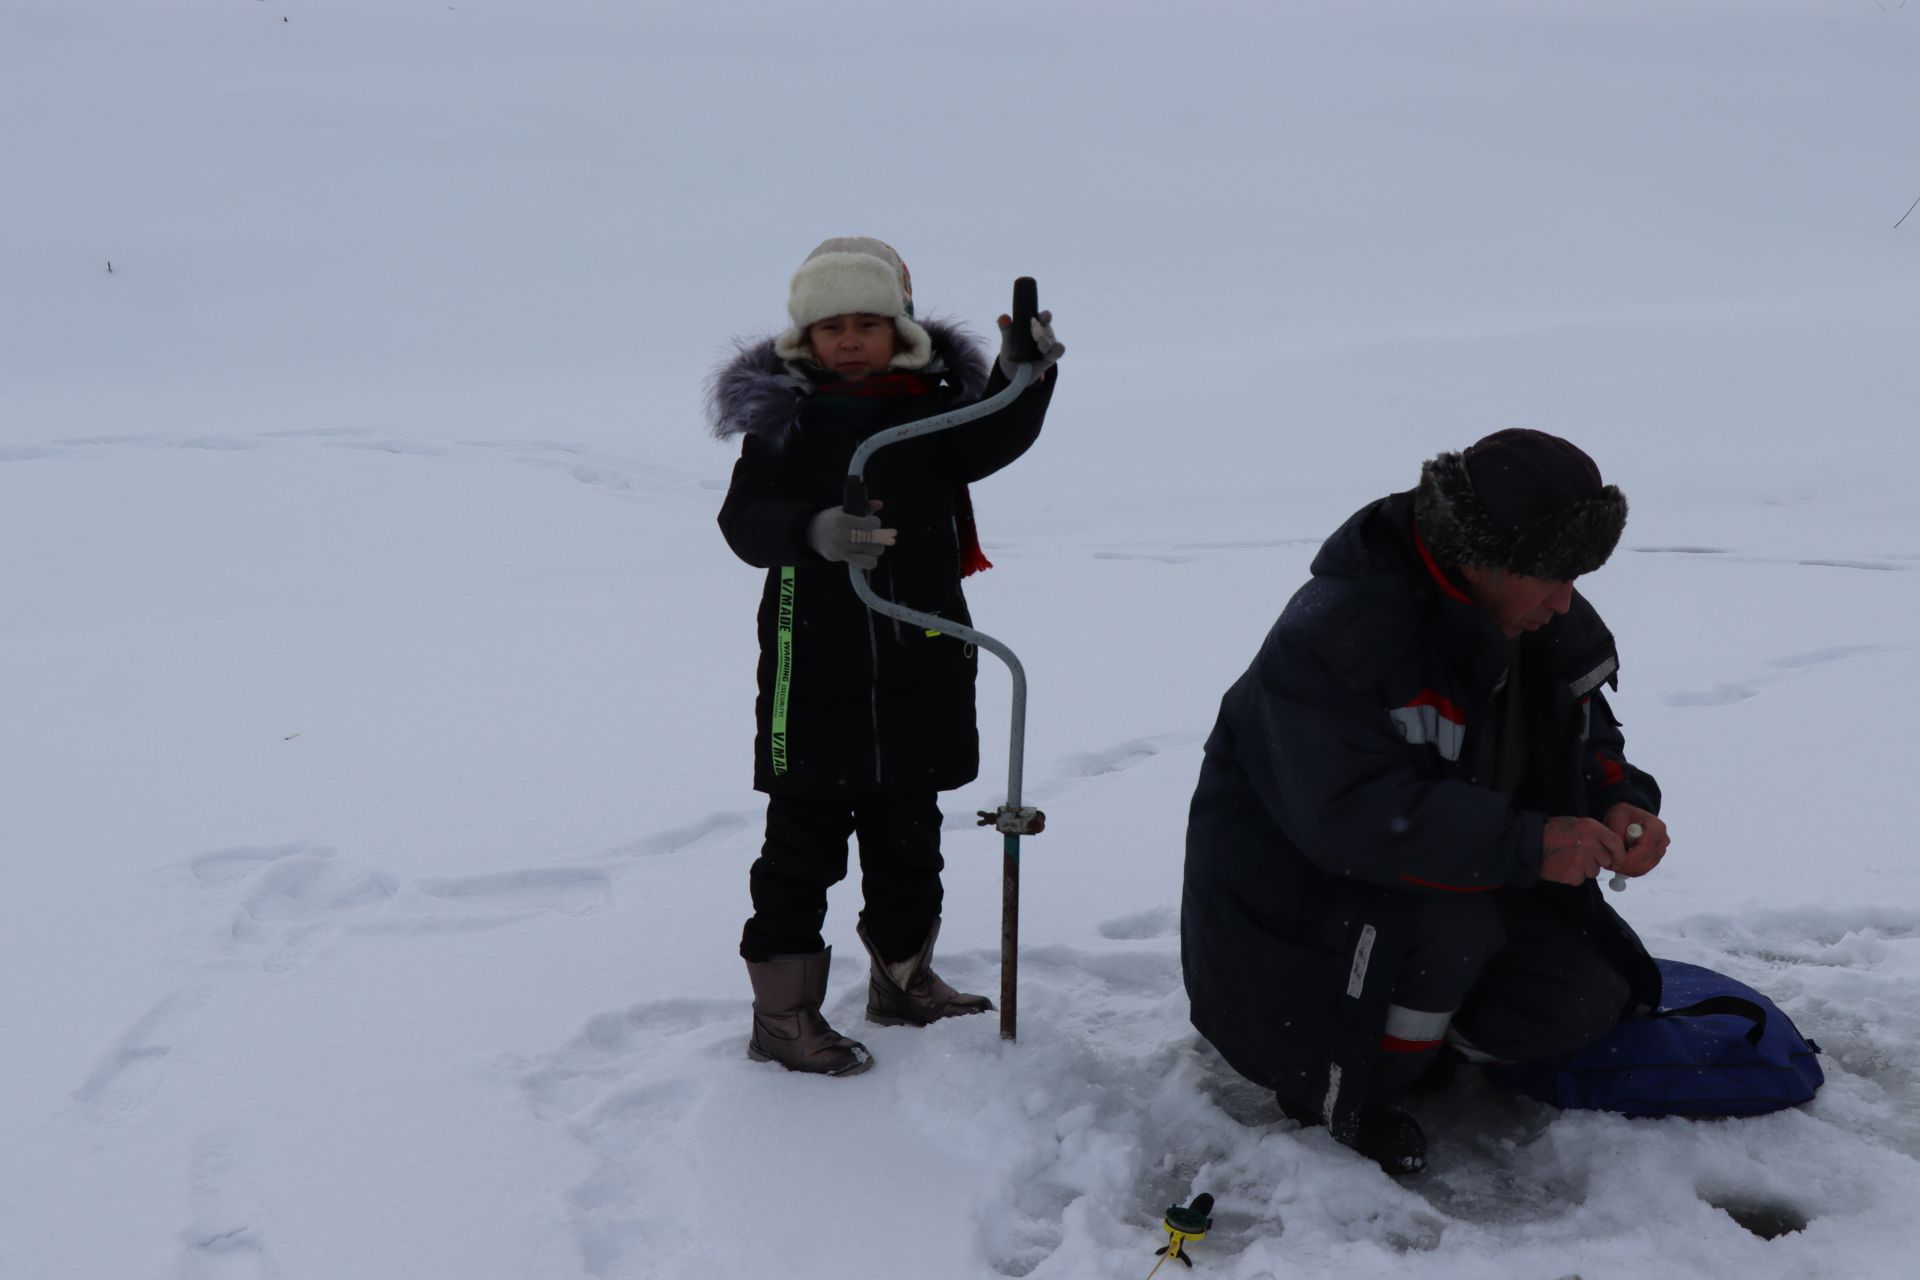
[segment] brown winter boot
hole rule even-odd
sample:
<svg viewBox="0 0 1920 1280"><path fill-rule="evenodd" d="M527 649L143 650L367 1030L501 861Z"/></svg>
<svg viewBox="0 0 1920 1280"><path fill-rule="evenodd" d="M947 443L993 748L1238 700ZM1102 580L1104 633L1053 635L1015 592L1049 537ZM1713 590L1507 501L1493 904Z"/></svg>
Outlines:
<svg viewBox="0 0 1920 1280"><path fill-rule="evenodd" d="M943 1018L991 1011L995 1005L985 996L957 992L931 969L930 962L940 925L936 919L919 951L909 958L891 963L884 961L868 937L863 924L855 929L871 958L867 1021L883 1025L923 1026Z"/></svg>
<svg viewBox="0 0 1920 1280"><path fill-rule="evenodd" d="M755 1061L775 1061L789 1070L838 1076L857 1074L872 1066L872 1056L865 1046L833 1030L819 1011L825 995L831 958L831 947L816 953L781 955L759 962L746 962L753 990L754 1023L747 1054Z"/></svg>

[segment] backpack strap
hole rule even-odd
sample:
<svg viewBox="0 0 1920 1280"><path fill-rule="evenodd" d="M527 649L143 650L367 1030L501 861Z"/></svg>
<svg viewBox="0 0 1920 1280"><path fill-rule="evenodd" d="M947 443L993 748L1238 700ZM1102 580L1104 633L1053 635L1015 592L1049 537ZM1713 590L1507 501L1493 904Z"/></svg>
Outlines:
<svg viewBox="0 0 1920 1280"><path fill-rule="evenodd" d="M1766 1013L1763 1007L1751 1000L1729 995L1716 995L1680 1008L1655 1010L1650 1017L1670 1017L1730 1014L1749 1019L1754 1024L1744 1036L1749 1044L1757 1047L1765 1033Z"/></svg>

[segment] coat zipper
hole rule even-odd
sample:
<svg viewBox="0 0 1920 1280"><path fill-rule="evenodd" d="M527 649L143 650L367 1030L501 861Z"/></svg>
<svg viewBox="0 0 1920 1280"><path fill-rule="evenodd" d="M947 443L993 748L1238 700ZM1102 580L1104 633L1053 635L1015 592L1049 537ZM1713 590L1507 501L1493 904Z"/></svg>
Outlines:
<svg viewBox="0 0 1920 1280"><path fill-rule="evenodd" d="M900 618L894 617L890 619L896 645L904 643ZM897 601L897 589L893 581L892 566L887 565L887 578L888 598Z"/></svg>
<svg viewBox="0 0 1920 1280"><path fill-rule="evenodd" d="M869 635L871 660L870 683L870 709L874 759L874 781L876 785L882 783L882 763L878 700L879 678L879 650L873 612L867 609L866 613Z"/></svg>

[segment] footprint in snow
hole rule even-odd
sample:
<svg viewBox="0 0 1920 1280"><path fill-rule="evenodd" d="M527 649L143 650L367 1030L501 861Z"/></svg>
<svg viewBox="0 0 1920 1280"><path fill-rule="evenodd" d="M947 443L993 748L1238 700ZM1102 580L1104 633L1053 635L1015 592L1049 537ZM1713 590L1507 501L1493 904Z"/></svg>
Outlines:
<svg viewBox="0 0 1920 1280"><path fill-rule="evenodd" d="M189 859L186 866L194 881L203 886L220 886L239 882L257 874L272 863L288 858L299 857L326 859L334 856L333 850L304 841L274 846L244 846L212 851Z"/></svg>
<svg viewBox="0 0 1920 1280"><path fill-rule="evenodd" d="M167 444L167 438L157 434L109 434L80 437L67 437L55 441L56 445L78 447L111 446L128 446L157 447Z"/></svg>
<svg viewBox="0 0 1920 1280"><path fill-rule="evenodd" d="M410 881L385 871L340 860L333 849L297 841L286 845L230 848L199 855L183 864L190 881L205 890L240 891L225 937L229 951L270 971L284 971L308 961L344 937L401 934L425 935L496 927L542 913L574 917L598 914L613 906L612 878L604 869L580 867L549 867L513 870L466 877L439 877Z"/></svg>
<svg viewBox="0 0 1920 1280"><path fill-rule="evenodd" d="M188 1191L191 1219L179 1235L183 1250L176 1273L180 1280L266 1280L279 1274L253 1216L242 1207L249 1182L242 1136L234 1133L212 1132L202 1135L194 1144L188 1167Z"/></svg>
<svg viewBox="0 0 1920 1280"><path fill-rule="evenodd" d="M325 443L324 448L378 452L402 456L438 457L447 455L448 450L439 446L411 443L399 440L345 440Z"/></svg>
<svg viewBox="0 0 1920 1280"><path fill-rule="evenodd" d="M194 1227L182 1233L185 1250L175 1275L181 1280L272 1280L280 1274L267 1251L259 1233L252 1228L243 1226L224 1231L206 1232Z"/></svg>
<svg viewBox="0 0 1920 1280"><path fill-rule="evenodd" d="M1095 926L1101 937L1119 941L1143 941L1174 936L1178 934L1179 923L1177 910L1169 906L1162 906L1123 916L1109 918Z"/></svg>
<svg viewBox="0 0 1920 1280"><path fill-rule="evenodd" d="M1431 1157L1430 1171L1418 1182L1418 1193L1437 1211L1451 1219L1486 1224L1514 1225L1553 1221L1564 1217L1567 1205L1581 1202L1588 1195L1590 1168L1559 1159L1551 1143L1539 1146L1552 1125L1555 1113L1539 1103L1492 1088L1477 1071L1464 1070L1444 1092L1430 1100L1415 1099L1410 1109L1428 1133Z"/></svg>
<svg viewBox="0 0 1920 1280"><path fill-rule="evenodd" d="M759 819L748 811L721 811L713 813L680 827L672 828L649 835L609 853L604 860L616 862L674 854L700 846L717 838L734 836L748 831Z"/></svg>
<svg viewBox="0 0 1920 1280"><path fill-rule="evenodd" d="M1714 706L1732 705L1757 696L1760 690L1750 685L1734 683L1722 683L1705 690L1675 692L1667 695L1662 699L1667 705L1679 707Z"/></svg>
<svg viewBox="0 0 1920 1280"><path fill-rule="evenodd" d="M1091 557L1098 560L1150 562L1171 565L1181 565L1194 562L1192 556L1109 551L1095 551Z"/></svg>
<svg viewBox="0 0 1920 1280"><path fill-rule="evenodd" d="M613 901L611 879L604 871L579 868L545 868L503 872L472 877L422 880L415 883L419 891L429 897L511 912L554 912L569 916L593 915L610 909Z"/></svg>
<svg viewBox="0 0 1920 1280"><path fill-rule="evenodd" d="M1772 670L1745 681L1723 682L1703 690L1677 691L1664 695L1663 701L1671 707L1715 707L1732 705L1758 696L1766 685L1790 678L1793 673L1892 649L1886 645L1855 645L1830 647L1771 659L1765 665Z"/></svg>
<svg viewBox="0 0 1920 1280"><path fill-rule="evenodd" d="M517 463L542 469L564 471L578 482L614 492L710 487L707 483L641 460L597 454L589 445L560 441L475 440L462 443L466 447L507 452Z"/></svg>
<svg viewBox="0 0 1920 1280"><path fill-rule="evenodd" d="M609 910L613 899L610 875L595 868L541 868L410 883L390 873L340 860L332 849L303 842L269 846L246 846L210 851L165 868L154 878L159 882L189 885L232 905L222 927L198 940L186 961L205 973L228 961L226 976L219 981L188 984L166 996L115 1038L74 1091L75 1100L98 1124L121 1125L145 1112L162 1085L172 1055L187 1038L200 1011L239 972L283 973L309 963L353 937L399 934L417 936L498 927L540 915L585 916Z"/></svg>
<svg viewBox="0 0 1920 1280"><path fill-rule="evenodd" d="M678 999L648 1002L593 1017L570 1043L533 1061L522 1077L522 1089L535 1116L562 1123L596 1160L590 1173L567 1192L564 1206L590 1275L626 1274L644 1260L647 1274L672 1274L674 1261L699 1243L682 1223L699 1222L701 1189L685 1177L684 1160L704 1146L697 1111L729 1076L722 1063L746 1070L747 1000Z"/></svg>
<svg viewBox="0 0 1920 1280"><path fill-rule="evenodd" d="M220 452L234 452L252 450L261 447L257 442L224 435L208 435L181 439L169 442L172 447Z"/></svg>
<svg viewBox="0 0 1920 1280"><path fill-rule="evenodd" d="M1900 572L1908 570L1911 566L1899 563L1890 563L1885 561L1835 558L1813 558L1796 561L1799 565L1810 567L1836 568L1886 572Z"/></svg>
<svg viewBox="0 0 1920 1280"><path fill-rule="evenodd" d="M1728 554L1729 548L1710 546L1688 545L1673 545L1669 546L1643 546L1631 548L1635 553L1644 554L1673 555L1698 555L1703 556Z"/></svg>
<svg viewBox="0 0 1920 1280"><path fill-rule="evenodd" d="M468 440L460 442L463 447L481 449L535 453L555 453L570 456L584 456L592 451L586 444L558 441L520 440Z"/></svg>
<svg viewBox="0 0 1920 1280"><path fill-rule="evenodd" d="M1900 562L1916 558L1906 553L1894 552L1870 559L1863 558L1767 556L1735 554L1729 547L1674 545L1634 547L1632 551L1642 554L1677 556L1724 556L1727 563L1752 564L1775 564L1805 567L1897 572L1909 569L1911 565Z"/></svg>
<svg viewBox="0 0 1920 1280"><path fill-rule="evenodd" d="M1854 646L1840 646L1780 657L1769 661L1768 666L1785 669L1797 669L1841 661L1865 654L1883 651L1891 647L1882 645L1858 645Z"/></svg>
<svg viewBox="0 0 1920 1280"><path fill-rule="evenodd" d="M388 873L337 863L328 851L324 856L298 855L273 860L249 880L232 919L229 937L237 952L269 972L285 972L311 961L335 942L348 921L377 919L399 894L399 880Z"/></svg>
<svg viewBox="0 0 1920 1280"><path fill-rule="evenodd" d="M1173 549L1178 551L1193 550L1245 550L1296 547L1320 547L1324 541L1324 537L1297 537L1290 538L1255 540L1198 542L1174 544Z"/></svg>
<svg viewBox="0 0 1920 1280"><path fill-rule="evenodd" d="M54 447L39 444L0 446L0 462L30 461L58 455L59 450L90 447L188 449L212 452L253 451L272 444L316 444L325 448L378 452L398 456L435 458L451 456L453 448L380 435L365 427L299 429L261 432L247 438L217 433L196 436L130 435L75 437L54 442ZM710 491L724 488L724 482L634 458L597 454L587 445L562 441L471 440L459 442L458 449L504 452L516 463L542 469L563 471L578 482L616 494L629 493L645 496L663 491Z"/></svg>
<svg viewBox="0 0 1920 1280"><path fill-rule="evenodd" d="M1189 735L1164 734L1127 740L1100 750L1062 755L1058 767L1063 776L1079 778L1090 778L1123 772L1145 763L1167 750L1187 743L1193 739Z"/></svg>
<svg viewBox="0 0 1920 1280"><path fill-rule="evenodd" d="M524 1076L521 1084L536 1114L549 1119L580 1116L629 1081L645 1076L660 1057L691 1046L699 1058L728 1045L744 1059L746 1000L677 999L649 1002L595 1016L569 1044L543 1057Z"/></svg>
<svg viewBox="0 0 1920 1280"><path fill-rule="evenodd" d="M115 1127L133 1121L146 1112L164 1081L173 1053L215 991L209 985L186 987L163 998L125 1030L99 1058L73 1095L85 1114L96 1123Z"/></svg>
<svg viewBox="0 0 1920 1280"><path fill-rule="evenodd" d="M1097 1026L1115 1001L1140 1003L1140 997L1169 998L1182 992L1178 954L1172 948L1096 952L1060 945L1044 945L1022 949L1020 964L1022 1012L1037 1005L1073 1025L1083 1021L1082 1012ZM981 953L977 959L984 964L989 958Z"/></svg>
<svg viewBox="0 0 1920 1280"><path fill-rule="evenodd" d="M213 943L213 951L268 972L285 972L309 962L346 939L377 935L427 935L501 927L540 914L585 917L611 909L614 898L610 874L598 868L549 867L410 881L385 871L339 859L335 850L305 841L280 845L235 847L207 852L162 870L156 877L162 883L183 882L232 902L231 913ZM192 959L206 961L204 946Z"/></svg>

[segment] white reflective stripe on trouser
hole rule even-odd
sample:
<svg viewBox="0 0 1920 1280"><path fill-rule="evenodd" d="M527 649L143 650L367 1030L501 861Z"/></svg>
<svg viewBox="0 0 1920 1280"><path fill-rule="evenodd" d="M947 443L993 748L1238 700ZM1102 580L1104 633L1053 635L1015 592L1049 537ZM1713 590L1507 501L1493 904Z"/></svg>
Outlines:
<svg viewBox="0 0 1920 1280"><path fill-rule="evenodd" d="M1359 999L1363 992L1372 950L1377 936L1375 927L1370 924L1363 926L1353 954L1346 994L1351 998Z"/></svg>
<svg viewBox="0 0 1920 1280"><path fill-rule="evenodd" d="M1388 1007L1384 1035L1395 1040L1414 1043L1437 1043L1446 1037L1454 1011L1435 1012L1412 1009L1394 1004Z"/></svg>

